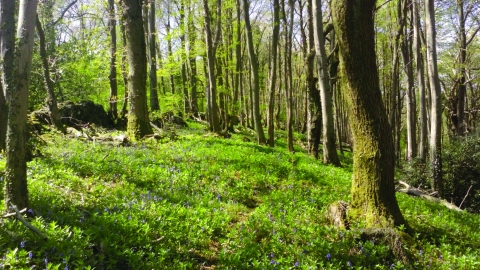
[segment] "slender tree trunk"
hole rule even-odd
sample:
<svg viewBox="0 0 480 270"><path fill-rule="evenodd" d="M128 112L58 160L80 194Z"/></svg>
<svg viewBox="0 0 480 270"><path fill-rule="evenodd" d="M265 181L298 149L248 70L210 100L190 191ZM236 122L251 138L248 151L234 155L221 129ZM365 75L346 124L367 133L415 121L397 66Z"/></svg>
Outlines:
<svg viewBox="0 0 480 270"><path fill-rule="evenodd" d="M110 71L109 76L110 88L110 92L109 109L108 113L111 118L115 120L118 116L117 109L118 83L117 85L116 59L117 43L116 30L115 7L114 0L108 0L109 10L109 16L108 25L111 39L110 44Z"/></svg>
<svg viewBox="0 0 480 270"><path fill-rule="evenodd" d="M198 113L199 109L198 107L197 86L197 76L196 57L195 52L196 32L194 24L192 11L189 5L188 29L189 49L188 54L189 52L190 79L190 109L195 117L198 117Z"/></svg>
<svg viewBox="0 0 480 270"><path fill-rule="evenodd" d="M0 3L0 61L2 73L0 75L2 76L1 80L3 84L2 87L3 89L0 95L0 151L6 149L7 124L8 116L8 93L11 92L15 85L14 74L15 38L15 22L14 17L16 6L14 0L2 0Z"/></svg>
<svg viewBox="0 0 480 270"><path fill-rule="evenodd" d="M135 0L122 0L123 8L123 20L125 23L129 69L128 78L129 100L130 106L128 115L127 134L133 139L139 139L152 132L148 115L146 92L146 69L147 65L146 52L146 46L143 26L142 13L142 7L139 1Z"/></svg>
<svg viewBox="0 0 480 270"><path fill-rule="evenodd" d="M149 73L150 95L150 106L152 111L156 111L160 110L157 87L158 83L157 78L156 40L156 26L155 28L156 15L155 0L150 0L149 21L149 38L150 36L149 49L150 54L149 61L149 67L150 65Z"/></svg>
<svg viewBox="0 0 480 270"><path fill-rule="evenodd" d="M218 106L216 100L216 96L217 88L216 90L215 65L215 59L216 47L217 41L213 41L211 30L211 16L210 11L207 0L203 0L205 15L204 21L205 25L207 53L207 58L209 86L208 92L209 100L207 99L209 104L209 108L208 112L210 120L210 130L217 133L221 132L218 115ZM221 0L217 0L217 20L220 20L220 14ZM220 26L221 25L217 24L217 29L216 38L219 38L220 32Z"/></svg>
<svg viewBox="0 0 480 270"><path fill-rule="evenodd" d="M314 38L315 34L313 8L313 0L307 0L307 12L308 16L307 20L308 34L308 43L307 66L307 84L309 99L309 104L310 118L308 132L308 136L309 152L317 159L319 155L319 147L322 130L322 107L320 93L317 87L318 78L315 78L314 72L315 52L315 43ZM323 29L321 30L323 35Z"/></svg>
<svg viewBox="0 0 480 270"><path fill-rule="evenodd" d="M293 85L292 80L292 65L291 61L292 49L293 28L294 8L294 0L287 0L290 8L289 19L287 22L287 15L285 9L285 0L283 0L282 9L285 27L285 62L284 66L285 72L285 85L286 107L286 116L287 144L287 148L290 152L294 152L293 141L293 104L292 89Z"/></svg>
<svg viewBox="0 0 480 270"><path fill-rule="evenodd" d="M313 9L314 37L318 72L319 80L322 110L323 138L323 152L324 156L323 159L324 163L340 166L340 162L337 154L335 142L335 135L333 115L332 98L330 86L330 79L327 67L327 58L325 50L325 42L323 34L322 12L321 7L321 0L315 0L313 3Z"/></svg>
<svg viewBox="0 0 480 270"><path fill-rule="evenodd" d="M432 185L434 190L439 192L439 195L442 196L443 189L442 172L441 146L442 122L442 106L440 82L439 83L437 64L436 39L435 18L434 0L427 0L425 4L426 12L426 45L428 73L430 85L431 107L430 151L430 159L432 179Z"/></svg>
<svg viewBox="0 0 480 270"><path fill-rule="evenodd" d="M280 5L279 0L274 0L273 3L274 12L273 31L272 43L271 56L271 64L270 77L269 94L268 115L267 119L268 133L268 142L269 146L274 147L275 141L274 134L274 118L275 98L275 94L277 75L277 56L279 35L280 25Z"/></svg>
<svg viewBox="0 0 480 270"><path fill-rule="evenodd" d="M128 94L129 92L128 87L127 66L127 44L126 37L125 24L123 23L123 19L121 19L121 23L120 24L121 28L122 42L122 50L121 67L122 75L124 86L124 99L123 104L121 109L120 118L124 118L127 114L128 98L129 100Z"/></svg>
<svg viewBox="0 0 480 270"><path fill-rule="evenodd" d="M37 8L37 0L21 0L19 7L18 24L16 37L18 41L15 52L16 55L13 79L7 89L8 115L8 123L6 145L5 195L4 200L7 210L11 203L20 209L28 208L29 204L27 181L26 158L27 149L26 140L28 132L27 123L28 99L28 91L30 84L30 80L32 61L32 56ZM1 0L7 2L3 7L14 7L14 3L9 3L9 0ZM14 20L7 23L14 24Z"/></svg>
<svg viewBox="0 0 480 270"><path fill-rule="evenodd" d="M166 26L165 24L167 37L166 36L167 41L167 45L168 55L169 61L172 61L173 54L172 47L171 34L170 36L171 27L169 19L167 19ZM175 86L174 77L171 73L169 76L170 89L172 94L175 94ZM170 14L170 3L167 3L167 14Z"/></svg>
<svg viewBox="0 0 480 270"><path fill-rule="evenodd" d="M185 0L180 0L180 30L182 33L180 34L181 46L181 62L182 60L181 69L181 73L182 83L184 112L185 114L190 113L190 108L188 91L187 82L187 62L185 50L186 50L185 41L187 33L186 31L185 12Z"/></svg>
<svg viewBox="0 0 480 270"><path fill-rule="evenodd" d="M405 103L406 107L407 119L407 146L406 157L408 161L416 157L416 151L417 147L416 142L416 97L414 89L414 83L411 51L411 39L408 31L405 26L405 32L403 41L401 45L401 51L404 64L404 70L407 77L406 101ZM404 15L406 18L407 14Z"/></svg>
<svg viewBox="0 0 480 270"><path fill-rule="evenodd" d="M241 80L240 80L242 69L241 71L242 65L242 60L241 55L242 57L241 48L241 8L240 1L236 1L236 12L237 18L236 25L235 52L236 65L235 70L235 86L233 102L235 107L238 102L238 94L242 91L241 84ZM242 95L240 95L240 98L242 98Z"/></svg>
<svg viewBox="0 0 480 270"><path fill-rule="evenodd" d="M247 36L247 42L250 61L251 72L252 80L253 80L252 91L253 96L251 97L253 100L253 116L255 127L257 134L257 140L258 144L264 144L266 142L261 120L260 109L260 98L259 91L260 93L259 70L259 65L253 42L253 38L249 15L249 5L248 0L243 0L243 11L245 23L245 27Z"/></svg>
<svg viewBox="0 0 480 270"><path fill-rule="evenodd" d="M426 99L425 82L423 66L423 60L421 52L420 24L419 5L418 0L414 0L413 9L414 7L414 20L413 18L414 26L414 54L416 65L416 69L417 83L419 92L420 102L419 106L420 116L420 122L419 126L420 130L419 141L419 155L418 155L422 162L425 162L426 156L427 132L427 120Z"/></svg>
<svg viewBox="0 0 480 270"><path fill-rule="evenodd" d="M6 144L5 146L6 140L6 134L8 118L8 110L7 106L6 99L2 83L2 81L0 78L0 152L4 151L6 148Z"/></svg>
<svg viewBox="0 0 480 270"><path fill-rule="evenodd" d="M346 81L344 90L349 101L350 123L354 137L354 161L351 200L348 211L349 219L364 222L367 227L391 227L403 225L407 225L400 210L395 196L394 175L394 161L392 132L382 100L376 63L375 46L374 17L376 0L333 0L332 5L332 18L338 42L343 75Z"/></svg>
<svg viewBox="0 0 480 270"><path fill-rule="evenodd" d="M51 79L48 61L47 56L45 36L43 28L37 14L35 19L36 27L39 38L40 56L41 56L43 69L44 81L47 94L46 102L49 110L49 116L52 123L57 129L63 132L66 131L62 123L59 111L57 105L57 101L56 96L54 90L54 83Z"/></svg>
<svg viewBox="0 0 480 270"><path fill-rule="evenodd" d="M465 127L466 127L464 119L465 111L466 84L466 67L467 45L465 23L466 20L464 12L464 0L457 0L457 5L459 24L460 24L458 36L459 40L459 64L460 68L457 95L457 106L458 126L456 127L457 135L459 136L463 136L465 132Z"/></svg>

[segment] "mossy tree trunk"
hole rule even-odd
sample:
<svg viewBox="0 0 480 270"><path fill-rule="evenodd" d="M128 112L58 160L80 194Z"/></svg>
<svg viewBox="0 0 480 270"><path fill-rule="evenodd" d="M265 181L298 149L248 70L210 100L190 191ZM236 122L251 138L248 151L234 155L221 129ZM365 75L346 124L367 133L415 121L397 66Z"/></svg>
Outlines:
<svg viewBox="0 0 480 270"><path fill-rule="evenodd" d="M277 56L280 25L280 5L279 0L274 0L273 3L274 14L272 39L271 60L270 79L269 92L268 115L267 119L268 135L268 142L269 146L274 147L275 142L274 133L274 112L275 98L275 94L277 75Z"/></svg>
<svg viewBox="0 0 480 270"><path fill-rule="evenodd" d="M17 33L17 42L15 48L15 64L13 77L7 90L8 114L8 123L6 143L6 155L7 159L6 163L5 180L5 197L4 201L7 208L12 204L17 206L20 209L27 208L29 204L27 184L26 157L27 118L28 102L28 91L30 83L31 68L37 6L37 0L20 0ZM9 3L11 8L14 10L14 3ZM13 19L8 23L15 24ZM10 0L2 0L2 2L10 2Z"/></svg>
<svg viewBox="0 0 480 270"><path fill-rule="evenodd" d="M351 201L348 213L350 221L363 223L368 227L389 227L402 225L407 225L405 219L401 213L395 196L394 177L394 151L392 132L382 100L376 63L374 21L376 0L333 0L332 5L332 15L339 48L344 87L350 110L350 123L354 138L354 169L351 194Z"/></svg>
<svg viewBox="0 0 480 270"><path fill-rule="evenodd" d="M147 72L146 63L146 46L144 34L141 3L137 0L122 0L123 9L122 14L125 25L125 29L127 45L127 53L129 65L128 78L129 100L130 105L128 114L127 135L133 139L139 139L152 132L148 115L146 92L146 76Z"/></svg>
<svg viewBox="0 0 480 270"><path fill-rule="evenodd" d="M156 111L160 110L158 95L157 86L157 75L156 38L156 29L155 25L156 17L155 0L150 0L149 21L149 52L150 56L149 61L150 70L149 68L150 98L150 107L152 111Z"/></svg>
<svg viewBox="0 0 480 270"><path fill-rule="evenodd" d="M0 79L0 152L4 150L5 150L6 131L7 127L8 114L8 110L2 83Z"/></svg>

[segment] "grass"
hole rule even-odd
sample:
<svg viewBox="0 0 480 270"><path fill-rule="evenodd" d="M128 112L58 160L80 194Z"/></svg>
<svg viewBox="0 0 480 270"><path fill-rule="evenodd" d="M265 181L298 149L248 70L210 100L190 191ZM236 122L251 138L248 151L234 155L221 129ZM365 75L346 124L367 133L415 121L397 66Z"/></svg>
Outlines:
<svg viewBox="0 0 480 270"><path fill-rule="evenodd" d="M327 225L324 216L325 209L331 202L349 199L351 172L351 156L343 157L344 169L326 166L306 154L297 146L295 154L287 152L284 147L271 148L256 145L252 134L247 131L236 133L229 140L207 135L199 124L190 123L190 128L179 130L177 140L160 142L149 140L124 147L115 146L69 138L53 133L41 135L45 143L38 147L43 156L28 163L30 202L36 217L29 221L49 237L46 242L13 219L0 219L0 265L6 269L283 269L419 269L430 267L434 269L480 269L480 219L478 215L450 211L445 207L401 194L396 195L403 213L416 232L413 243L406 247L414 256L414 263L407 265L395 257L389 247L372 241L361 241L358 230L340 231ZM0 172L5 168L5 158L0 158ZM278 146L284 144L284 136L280 132Z"/></svg>

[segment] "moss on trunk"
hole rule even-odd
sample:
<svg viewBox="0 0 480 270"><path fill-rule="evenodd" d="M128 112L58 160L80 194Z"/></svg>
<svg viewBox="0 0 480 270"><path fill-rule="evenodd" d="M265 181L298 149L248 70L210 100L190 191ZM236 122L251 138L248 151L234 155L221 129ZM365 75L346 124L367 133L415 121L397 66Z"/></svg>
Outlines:
<svg viewBox="0 0 480 270"><path fill-rule="evenodd" d="M401 213L395 196L394 181L394 148L391 128L388 122L380 91L374 43L374 22L375 0L334 0L332 4L332 12L335 30L337 34L341 61L342 78L350 110L350 123L354 138L354 170L351 194L351 201L348 213L351 225L357 222L363 223L368 227L390 227L403 225L407 226L405 219Z"/></svg>

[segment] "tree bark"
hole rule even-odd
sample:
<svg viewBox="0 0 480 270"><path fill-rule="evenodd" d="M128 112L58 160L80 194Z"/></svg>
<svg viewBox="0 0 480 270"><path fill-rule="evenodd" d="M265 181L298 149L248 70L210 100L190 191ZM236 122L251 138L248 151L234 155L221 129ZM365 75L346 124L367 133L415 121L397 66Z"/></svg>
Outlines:
<svg viewBox="0 0 480 270"><path fill-rule="evenodd" d="M196 56L194 52L196 39L196 33L193 20L193 15L191 10L189 6L188 28L189 50L188 52L189 56L190 78L189 87L190 85L190 109L195 117L198 117L198 113L199 109L198 110L197 79Z"/></svg>
<svg viewBox="0 0 480 270"><path fill-rule="evenodd" d="M182 80L183 100L184 114L190 113L190 109L189 98L187 83L187 62L185 50L186 49L185 42L186 36L187 34L185 30L186 29L185 14L185 0L180 0L180 29L181 33L180 35L181 47L180 52L181 50L181 76Z"/></svg>
<svg viewBox="0 0 480 270"><path fill-rule="evenodd" d="M418 156L422 162L425 162L426 158L427 132L427 121L426 98L425 83L423 62L423 58L421 52L420 21L419 8L419 4L417 0L415 0L413 4L414 13L413 11L414 35L413 41L414 43L414 58L416 65L416 69L417 83L419 92L420 102L419 106L420 120L419 126L420 130L419 139L418 152Z"/></svg>
<svg viewBox="0 0 480 270"><path fill-rule="evenodd" d="M16 37L18 41L15 51L16 56L13 79L7 91L8 113L8 123L6 143L6 152L5 189L5 196L4 200L7 210L11 203L20 209L27 208L29 204L27 182L26 157L26 140L28 131L27 124L28 98L32 61L32 55L37 7L37 0L21 0L19 7L18 24ZM14 24L13 20L7 23ZM10 7L15 7L13 2ZM7 2L10 0L1 0Z"/></svg>
<svg viewBox="0 0 480 270"><path fill-rule="evenodd" d="M216 99L216 95L217 90L216 86L215 69L215 61L216 47L217 41L213 41L211 29L211 16L210 11L207 0L203 0L205 15L204 21L205 25L207 54L208 76L209 86L207 93L207 99L210 129L213 132L219 133L221 130L219 122L218 111L218 107ZM220 14L221 0L217 0L217 20L220 20ZM216 38L219 38L220 32L220 26L221 25L217 24L217 31Z"/></svg>
<svg viewBox="0 0 480 270"><path fill-rule="evenodd" d="M3 89L0 95L0 150L6 150L6 144L7 124L8 116L8 105L7 107L8 94L14 86L14 69L15 35L15 25L14 21L15 5L15 1L7 0L2 0L0 3L0 64L2 87Z"/></svg>
<svg viewBox="0 0 480 270"><path fill-rule="evenodd" d="M123 20L125 24L125 28L127 45L127 53L129 65L128 76L129 102L130 105L128 114L127 131L128 136L133 139L139 139L152 132L149 119L147 106L146 93L146 46L143 26L142 11L141 3L137 0L122 0L123 8Z"/></svg>
<svg viewBox="0 0 480 270"><path fill-rule="evenodd" d="M442 172L441 145L442 109L441 90L438 75L437 62L436 41L435 18L434 0L427 0L425 4L426 12L426 47L428 72L430 87L431 106L430 110L431 114L430 121L431 126L430 131L430 165L432 181L432 186L435 191L438 191L441 197L443 189Z"/></svg>
<svg viewBox="0 0 480 270"><path fill-rule="evenodd" d="M315 0L313 3L313 9L314 37L318 72L322 110L323 138L323 162L327 164L332 164L336 166L340 166L340 161L339 161L336 149L334 124L333 115L332 98L330 86L330 79L327 67L327 58L325 50L325 42L323 32L323 28L321 4L321 0Z"/></svg>
<svg viewBox="0 0 480 270"><path fill-rule="evenodd" d="M457 109L456 113L458 117L456 132L458 136L463 136L465 132L465 125L464 121L465 109L466 82L466 68L467 48L466 31L465 26L466 18L464 12L464 0L457 0L457 5L459 24L459 31L458 35L459 47L459 63L460 68L458 84L457 97Z"/></svg>
<svg viewBox="0 0 480 270"><path fill-rule="evenodd" d="M246 28L248 51L250 60L251 74L253 81L252 89L253 97L253 116L255 127L257 134L257 140L258 144L264 144L266 142L261 120L260 109L260 98L259 91L260 93L259 70L259 65L253 42L253 38L249 15L249 5L248 0L243 0L243 12L245 23L245 30Z"/></svg>
<svg viewBox="0 0 480 270"><path fill-rule="evenodd" d="M376 63L374 21L376 0L333 0L332 5L332 15L334 27L338 42L341 62L345 85L344 89L349 102L350 122L354 138L354 154L353 177L351 195L351 201L348 212L350 220L364 222L367 227L390 227L403 225L408 226L400 210L395 196L394 173L394 160L392 132L382 100Z"/></svg>
<svg viewBox="0 0 480 270"><path fill-rule="evenodd" d="M50 73L47 54L46 48L46 44L45 35L43 28L37 14L36 19L36 27L39 38L39 46L40 54L42 61L44 80L46 90L47 94L46 102L49 110L49 116L52 123L57 129L63 132L66 131L61 121L60 114L58 109L56 96L54 90L54 83L51 78Z"/></svg>
<svg viewBox="0 0 480 270"><path fill-rule="evenodd" d="M123 19L121 19L120 25L121 30L122 42L122 50L121 67L122 75L124 86L124 101L121 109L120 118L124 118L125 117L127 113L128 101L128 92L129 94L128 88L128 84L127 69L126 65L127 59L127 44L126 37L125 24L123 23Z"/></svg>
<svg viewBox="0 0 480 270"><path fill-rule="evenodd" d="M109 75L110 91L109 110L108 113L111 118L115 120L118 116L117 109L118 84L117 83L116 60L116 53L117 49L116 42L117 44L116 30L115 7L114 0L108 0L109 16L108 25L111 39L110 44L110 71Z"/></svg>
<svg viewBox="0 0 480 270"><path fill-rule="evenodd" d="M150 0L149 21L149 37L150 41L149 44L149 63L150 69L149 69L150 103L150 107L152 111L156 111L160 110L158 97L157 84L157 74L156 43L156 39L155 16L155 0Z"/></svg>
<svg viewBox="0 0 480 270"><path fill-rule="evenodd" d="M277 56L279 35L280 25L280 5L279 0L274 0L273 3L274 14L273 27L271 57L270 81L269 90L268 117L267 116L268 138L268 142L269 146L274 147L275 141L274 134L274 118L275 98L275 94L277 75Z"/></svg>
<svg viewBox="0 0 480 270"><path fill-rule="evenodd" d="M171 27L169 18L167 18L167 21L165 25L167 38L166 36L167 42L168 58L170 62L172 60L172 56L173 54L172 49L171 34L170 36ZM174 77L171 73L169 76L170 89L172 94L175 94L175 86ZM167 2L167 14L170 14L170 3Z"/></svg>

